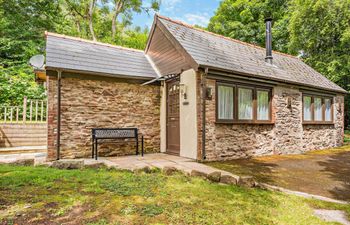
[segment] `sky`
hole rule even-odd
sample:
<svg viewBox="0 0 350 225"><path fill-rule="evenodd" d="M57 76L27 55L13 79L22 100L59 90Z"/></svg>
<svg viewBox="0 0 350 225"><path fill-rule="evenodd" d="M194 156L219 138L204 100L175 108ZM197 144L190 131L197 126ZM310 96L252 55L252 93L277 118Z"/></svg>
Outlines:
<svg viewBox="0 0 350 225"><path fill-rule="evenodd" d="M202 26L206 27L208 24L210 19L214 14L215 10L219 7L220 0L161 0L161 5L158 14L169 17L172 19L179 20L192 25L196 24ZM134 14L133 19L133 25L143 28L146 26L151 27L153 20L154 12L150 12L150 15L144 12L140 14ZM144 6L148 6L150 4L150 0L144 0Z"/></svg>

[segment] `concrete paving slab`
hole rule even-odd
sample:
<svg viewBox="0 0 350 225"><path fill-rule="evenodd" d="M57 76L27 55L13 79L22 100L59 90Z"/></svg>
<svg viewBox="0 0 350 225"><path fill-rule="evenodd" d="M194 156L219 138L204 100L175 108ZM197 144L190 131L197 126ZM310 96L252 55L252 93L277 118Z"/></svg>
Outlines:
<svg viewBox="0 0 350 225"><path fill-rule="evenodd" d="M350 225L350 223L347 219L345 212L338 210L332 210L316 209L315 211L314 209L314 214L321 219L328 222L337 222L344 225Z"/></svg>

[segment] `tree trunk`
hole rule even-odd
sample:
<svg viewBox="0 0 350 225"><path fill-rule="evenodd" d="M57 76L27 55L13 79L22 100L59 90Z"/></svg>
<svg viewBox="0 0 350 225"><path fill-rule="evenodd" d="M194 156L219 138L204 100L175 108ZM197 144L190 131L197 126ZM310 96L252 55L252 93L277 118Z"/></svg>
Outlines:
<svg viewBox="0 0 350 225"><path fill-rule="evenodd" d="M114 9L112 20L112 39L114 39L116 34L116 23L117 17L121 11L124 4L124 0L115 0L115 4Z"/></svg>
<svg viewBox="0 0 350 225"><path fill-rule="evenodd" d="M90 32L92 36L93 41L96 41L96 38L95 33L93 27L93 20L92 22L93 17L93 13L96 1L97 0L91 0L90 3L88 14L88 19Z"/></svg>

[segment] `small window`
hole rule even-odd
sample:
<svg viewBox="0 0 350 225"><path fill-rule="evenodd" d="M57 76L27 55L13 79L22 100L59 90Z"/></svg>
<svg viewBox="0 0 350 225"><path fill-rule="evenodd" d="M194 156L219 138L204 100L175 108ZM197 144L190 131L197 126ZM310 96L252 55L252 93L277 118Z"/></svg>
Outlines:
<svg viewBox="0 0 350 225"><path fill-rule="evenodd" d="M238 119L241 120L252 120L253 118L253 91L252 89L244 88L239 88L238 95Z"/></svg>
<svg viewBox="0 0 350 225"><path fill-rule="evenodd" d="M304 123L309 124L309 123L314 124L318 124L333 123L332 101L332 97L324 97L320 95L316 95L308 94L307 95L303 95L303 119Z"/></svg>
<svg viewBox="0 0 350 225"><path fill-rule="evenodd" d="M233 120L233 116L234 108L233 104L234 104L233 98L234 94L234 88L230 86L227 86L222 85L218 86L218 119L221 120Z"/></svg>
<svg viewBox="0 0 350 225"><path fill-rule="evenodd" d="M265 91L259 90L257 92L257 120L269 120L270 114L269 97L269 91Z"/></svg>
<svg viewBox="0 0 350 225"><path fill-rule="evenodd" d="M303 101L304 107L303 105L304 115L304 121L310 121L312 120L311 107L311 102L312 98L309 96L305 96L303 97Z"/></svg>

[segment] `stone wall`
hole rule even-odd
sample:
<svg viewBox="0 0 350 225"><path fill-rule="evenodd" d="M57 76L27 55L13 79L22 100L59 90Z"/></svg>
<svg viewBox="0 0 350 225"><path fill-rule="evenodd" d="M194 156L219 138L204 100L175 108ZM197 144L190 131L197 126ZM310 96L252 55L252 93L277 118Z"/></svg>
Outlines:
<svg viewBox="0 0 350 225"><path fill-rule="evenodd" d="M273 87L272 112L275 122L273 125L226 124L219 124L215 123L215 98L206 101L206 152L207 160L224 160L257 156L277 154L296 154L311 150L322 149L343 145L343 129L344 107L343 95L334 97L334 109L335 121L334 125L302 125L302 93L297 89L291 87L279 86ZM215 96L215 80L207 80L207 86L212 87L213 92L213 96ZM289 96L292 100L292 108L287 108L287 102Z"/></svg>
<svg viewBox="0 0 350 225"><path fill-rule="evenodd" d="M95 79L88 79L68 78L64 77L61 81L62 86L61 91L61 158L72 158L91 157L91 128L126 127L135 127L139 128L139 132L143 134L145 139L145 152L159 152L160 148L160 90L159 86L153 85L142 86L136 83L132 83L120 80L103 79L99 80ZM56 127L57 121L57 81L55 77L49 75L48 80L48 159L56 159ZM134 143L123 143L102 143L99 147L99 152L101 156L117 156L122 155L135 154L135 147Z"/></svg>

